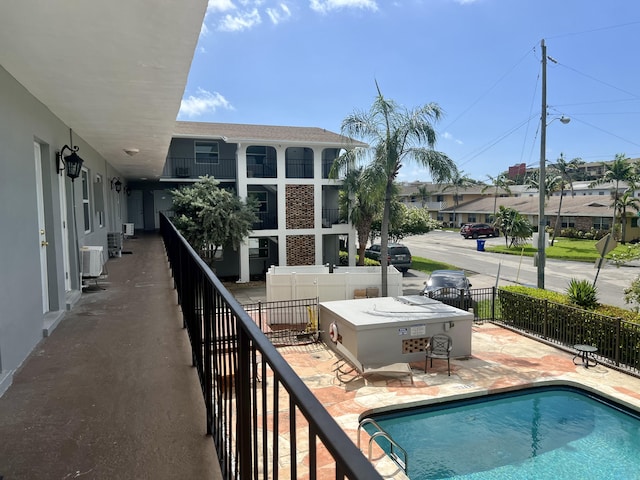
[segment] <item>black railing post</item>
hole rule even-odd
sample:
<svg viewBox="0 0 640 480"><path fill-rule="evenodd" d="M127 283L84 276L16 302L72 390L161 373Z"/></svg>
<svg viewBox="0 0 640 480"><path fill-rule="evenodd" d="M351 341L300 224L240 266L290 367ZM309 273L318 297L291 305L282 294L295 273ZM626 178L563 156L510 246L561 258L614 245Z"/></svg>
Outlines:
<svg viewBox="0 0 640 480"><path fill-rule="evenodd" d="M615 325L616 329L616 333L614 342L615 344L615 348L614 361L616 366L620 366L620 349L621 345L620 341L621 331L621 325L622 319L618 317Z"/></svg>
<svg viewBox="0 0 640 480"><path fill-rule="evenodd" d="M213 413L213 376L212 372L213 362L212 348L213 340L212 330L213 318L213 297L210 285L205 285L203 292L203 318L204 340L204 353L203 357L204 365L204 369L203 392L205 401L206 415L206 429L207 435L212 435Z"/></svg>
<svg viewBox="0 0 640 480"><path fill-rule="evenodd" d="M548 338L548 300L544 299L543 318L543 329L542 333L544 338Z"/></svg>
<svg viewBox="0 0 640 480"><path fill-rule="evenodd" d="M235 378L237 405L237 422L239 474L239 478L250 478L252 467L252 445L251 438L258 433L252 429L250 376L256 372L251 372L251 353L250 340L243 328L238 328L237 335L237 370L235 373ZM295 464L295 458L291 461Z"/></svg>
<svg viewBox="0 0 640 480"><path fill-rule="evenodd" d="M496 310L497 290L495 286L493 286L492 289L491 311L491 320L494 321L496 320L495 310Z"/></svg>

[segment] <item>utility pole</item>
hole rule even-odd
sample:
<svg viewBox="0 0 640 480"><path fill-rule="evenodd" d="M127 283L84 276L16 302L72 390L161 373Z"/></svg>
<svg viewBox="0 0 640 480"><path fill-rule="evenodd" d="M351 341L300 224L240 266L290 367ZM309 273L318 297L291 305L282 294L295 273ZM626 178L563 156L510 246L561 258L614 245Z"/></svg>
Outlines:
<svg viewBox="0 0 640 480"><path fill-rule="evenodd" d="M539 180L539 211L537 257L537 287L544 290L544 273L546 257L545 232L546 226L544 209L545 211L546 183L546 125L547 109L546 74L547 58L545 41L541 39L542 66L541 97L541 118L540 151Z"/></svg>

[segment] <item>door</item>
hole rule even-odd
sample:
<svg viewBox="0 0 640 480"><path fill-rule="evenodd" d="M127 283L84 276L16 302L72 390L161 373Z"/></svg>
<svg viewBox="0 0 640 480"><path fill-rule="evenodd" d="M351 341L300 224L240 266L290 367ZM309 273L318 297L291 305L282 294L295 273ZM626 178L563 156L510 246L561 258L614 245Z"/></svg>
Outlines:
<svg viewBox="0 0 640 480"><path fill-rule="evenodd" d="M144 209L142 196L143 192L140 190L132 190L131 195L127 197L128 205L128 223L134 223L134 228L137 230L144 230L144 216L143 209Z"/></svg>
<svg viewBox="0 0 640 480"><path fill-rule="evenodd" d="M38 230L37 235L39 254L40 259L41 283L42 313L49 312L48 272L47 267L48 245L45 226L45 221L43 191L42 164L40 144L34 141L35 172L36 177L37 214L38 220Z"/></svg>

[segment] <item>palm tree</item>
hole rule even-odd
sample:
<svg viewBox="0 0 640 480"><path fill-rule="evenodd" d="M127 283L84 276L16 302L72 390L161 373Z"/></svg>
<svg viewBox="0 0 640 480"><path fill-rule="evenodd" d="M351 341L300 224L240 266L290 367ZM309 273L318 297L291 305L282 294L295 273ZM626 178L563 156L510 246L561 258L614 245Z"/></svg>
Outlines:
<svg viewBox="0 0 640 480"><path fill-rule="evenodd" d="M505 234L505 246L510 247L523 242L530 237L533 231L533 228L529 221L516 210L512 208L501 205L498 210L494 222L494 226L500 229ZM509 242L509 237L511 237L511 242Z"/></svg>
<svg viewBox="0 0 640 480"><path fill-rule="evenodd" d="M563 181L561 176L554 174L552 170L546 172L545 179L545 196L547 201L553 193L560 190ZM526 184L528 189L532 189L540 191L539 175L539 171L535 171L527 178ZM540 232L540 234L544 234L544 232Z"/></svg>
<svg viewBox="0 0 640 480"><path fill-rule="evenodd" d="M592 187L606 183L613 183L614 187L612 188L614 197L613 205L617 207L618 203L620 182L628 182L632 184L637 180L637 174L634 167L627 156L623 153L621 154L616 154L614 160L609 163L603 162L603 167L605 168L605 172L601 178L591 183L589 186ZM615 227L616 213L616 207L614 211L611 230L613 232Z"/></svg>
<svg viewBox="0 0 640 480"><path fill-rule="evenodd" d="M356 111L343 119L341 131L346 136L366 141L372 146L367 149L357 149L352 152L369 160L364 174L370 176L385 185L384 203L381 230L381 247L382 295L387 296L387 279L389 222L391 205L395 180L404 162L414 161L428 169L435 182L442 182L448 180L456 168L454 162L444 154L435 150L437 135L433 124L442 117L442 111L436 103L431 103L409 110L386 98L382 94L376 81L377 95L369 111ZM335 162L350 161L346 156L340 156Z"/></svg>
<svg viewBox="0 0 640 480"><path fill-rule="evenodd" d="M372 229L372 225L379 211L383 201L383 190L379 184L377 185L371 182L371 179L364 175L364 169L361 167L348 170L343 180L339 200L340 214L343 219L350 219L357 232L358 240L358 265L363 266L365 257L364 252Z"/></svg>
<svg viewBox="0 0 640 480"><path fill-rule="evenodd" d="M450 182L446 185L441 188L441 191L444 192L448 190L453 189L454 193L454 210L453 210L454 226L456 223L456 211L458 207L459 203L459 191L480 183L456 168L452 175Z"/></svg>
<svg viewBox="0 0 640 480"><path fill-rule="evenodd" d="M417 187L418 196L419 196L421 200L421 204L422 208L425 208L426 204L431 196L431 192L428 189L426 185L422 185Z"/></svg>
<svg viewBox="0 0 640 480"><path fill-rule="evenodd" d="M621 242L623 244L625 244L627 219L626 215L627 209L631 208L635 210L636 212L640 211L640 200L633 196L633 190L626 190L623 194L616 202L614 205L614 211L619 212L621 220L622 235Z"/></svg>
<svg viewBox="0 0 640 480"><path fill-rule="evenodd" d="M510 185L515 183L510 179L509 179L505 173L501 173L495 177L488 175L487 176L490 182L482 188L481 193L485 193L489 189L493 188L494 201L493 214L492 218L495 219L496 214L497 202L498 195L500 190L509 195L511 195Z"/></svg>
<svg viewBox="0 0 640 480"><path fill-rule="evenodd" d="M560 197L558 211L551 241L551 246L553 246L557 233L559 229L562 205L566 185L568 186L573 194L573 174L583 162L580 158L575 158L567 162L564 158L563 154L561 152L560 156L556 162L551 168L559 173L560 179L559 183L560 185Z"/></svg>

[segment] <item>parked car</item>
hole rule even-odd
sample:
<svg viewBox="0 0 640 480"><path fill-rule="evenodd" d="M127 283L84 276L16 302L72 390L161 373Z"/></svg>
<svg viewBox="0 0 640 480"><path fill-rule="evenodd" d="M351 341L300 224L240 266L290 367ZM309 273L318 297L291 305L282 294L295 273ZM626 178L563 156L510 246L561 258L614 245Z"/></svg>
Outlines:
<svg viewBox="0 0 640 480"><path fill-rule="evenodd" d="M390 243L388 245L388 264L393 266L403 273L408 271L408 269L412 267L412 258L409 248L402 244ZM380 261L381 244L374 244L365 250L365 257L373 260Z"/></svg>
<svg viewBox="0 0 640 480"><path fill-rule="evenodd" d="M464 271L460 270L435 270L429 276L422 291L422 295L432 298L447 304L464 310L475 309L476 303L472 298L470 289L471 285Z"/></svg>
<svg viewBox="0 0 640 480"><path fill-rule="evenodd" d="M460 233L465 239L472 238L476 239L481 236L491 237L495 237L499 236L499 230L491 225L484 223L468 223L461 226Z"/></svg>

